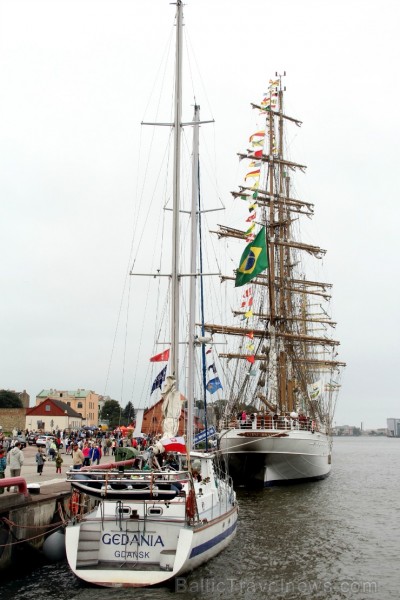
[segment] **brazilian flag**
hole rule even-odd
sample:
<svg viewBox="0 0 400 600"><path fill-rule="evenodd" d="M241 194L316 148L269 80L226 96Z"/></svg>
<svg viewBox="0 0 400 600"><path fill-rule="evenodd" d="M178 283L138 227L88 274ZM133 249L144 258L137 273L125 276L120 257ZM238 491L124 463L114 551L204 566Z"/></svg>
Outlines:
<svg viewBox="0 0 400 600"><path fill-rule="evenodd" d="M269 265L266 235L265 227L263 227L252 242L249 243L243 253L240 260L240 265L236 272L235 287L240 287L252 280L256 276L266 269Z"/></svg>

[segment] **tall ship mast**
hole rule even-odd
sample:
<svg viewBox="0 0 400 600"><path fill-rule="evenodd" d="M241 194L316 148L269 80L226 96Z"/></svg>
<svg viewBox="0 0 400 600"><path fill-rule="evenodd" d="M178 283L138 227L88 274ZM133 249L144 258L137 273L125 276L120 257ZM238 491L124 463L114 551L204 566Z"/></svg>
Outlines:
<svg viewBox="0 0 400 600"><path fill-rule="evenodd" d="M214 336L221 334L228 338L229 351L218 354L230 366L225 379L230 391L221 425L220 446L225 456L235 483L270 485L325 478L331 470L332 423L341 370L346 365L337 359L338 341L331 336L336 324L329 317L330 284L305 275L312 262L323 257L326 250L301 241L300 228L305 217L312 218L314 209L311 203L296 197L291 179L293 173L306 170L306 166L288 159L284 146L286 127L300 127L302 121L285 113L282 77L277 75L275 80L270 80L267 92L260 103L252 104L262 121L259 127L249 138L249 147L238 155L247 165L243 184L232 194L235 200L248 204L248 216L243 231L220 225L217 233L220 238L237 238L246 244L235 276L226 276L222 279L233 284L242 292L240 304L234 312L235 324L224 326L208 323L204 329Z"/></svg>

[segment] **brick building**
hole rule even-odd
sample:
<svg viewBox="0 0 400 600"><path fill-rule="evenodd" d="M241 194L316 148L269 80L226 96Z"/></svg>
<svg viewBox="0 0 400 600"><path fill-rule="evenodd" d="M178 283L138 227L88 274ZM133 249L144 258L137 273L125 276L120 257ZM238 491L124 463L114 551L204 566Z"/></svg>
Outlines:
<svg viewBox="0 0 400 600"><path fill-rule="evenodd" d="M158 402L144 412L141 432L148 435L162 434L162 424L163 418L162 409L163 399L160 399ZM186 409L182 408L179 420L179 426L177 435L181 436L185 433L186 429L187 412ZM202 423L198 417L194 417L194 432L195 434L202 430L204 427Z"/></svg>
<svg viewBox="0 0 400 600"><path fill-rule="evenodd" d="M23 392L14 392L18 395L22 402L23 407L27 409L28 408L29 408L30 399L30 395L25 391L27 390L23 390Z"/></svg>

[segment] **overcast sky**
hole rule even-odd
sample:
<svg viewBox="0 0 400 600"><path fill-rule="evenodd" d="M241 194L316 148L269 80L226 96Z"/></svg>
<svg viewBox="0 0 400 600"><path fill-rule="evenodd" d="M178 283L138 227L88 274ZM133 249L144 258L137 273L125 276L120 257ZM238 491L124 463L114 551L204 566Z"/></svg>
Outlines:
<svg viewBox="0 0 400 600"><path fill-rule="evenodd" d="M146 116L147 103L170 39L175 9L165 0L0 0L0 349L0 388L28 391L32 400L44 388L70 389L88 388L126 402L130 398L121 391L121 369L108 373L120 303L129 262L137 178L140 123ZM214 118L219 190L225 204L230 201L229 192L239 184L237 152L244 150L251 130L250 102L258 102L275 71L286 72L288 113L304 121L293 142L297 161L309 166L300 186L305 200L315 203L315 219L306 227L315 243L326 249L324 280L334 283L332 310L337 326L334 337L341 340L340 358L348 363L334 422L384 428L388 417L400 417L397 371L400 366L398 311L399 202L398 198L399 92L399 3L394 0L335 0L188 0L185 10L186 32L193 48L203 85L195 92L204 118ZM185 107L187 118L191 119L192 106ZM156 178L157 166L148 175Z"/></svg>

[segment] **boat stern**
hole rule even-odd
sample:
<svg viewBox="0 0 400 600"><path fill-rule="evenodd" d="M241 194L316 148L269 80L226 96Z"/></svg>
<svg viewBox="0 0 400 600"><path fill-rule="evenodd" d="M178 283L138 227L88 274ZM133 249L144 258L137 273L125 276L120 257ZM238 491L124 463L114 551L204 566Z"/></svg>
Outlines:
<svg viewBox="0 0 400 600"><path fill-rule="evenodd" d="M66 552L69 565L76 576L89 583L109 587L139 587L152 586L168 581L186 568L192 548L193 532L190 527L159 526L149 522L146 533L139 533L133 529L122 531L115 527L101 529L100 523L88 520L68 526L66 530Z"/></svg>

